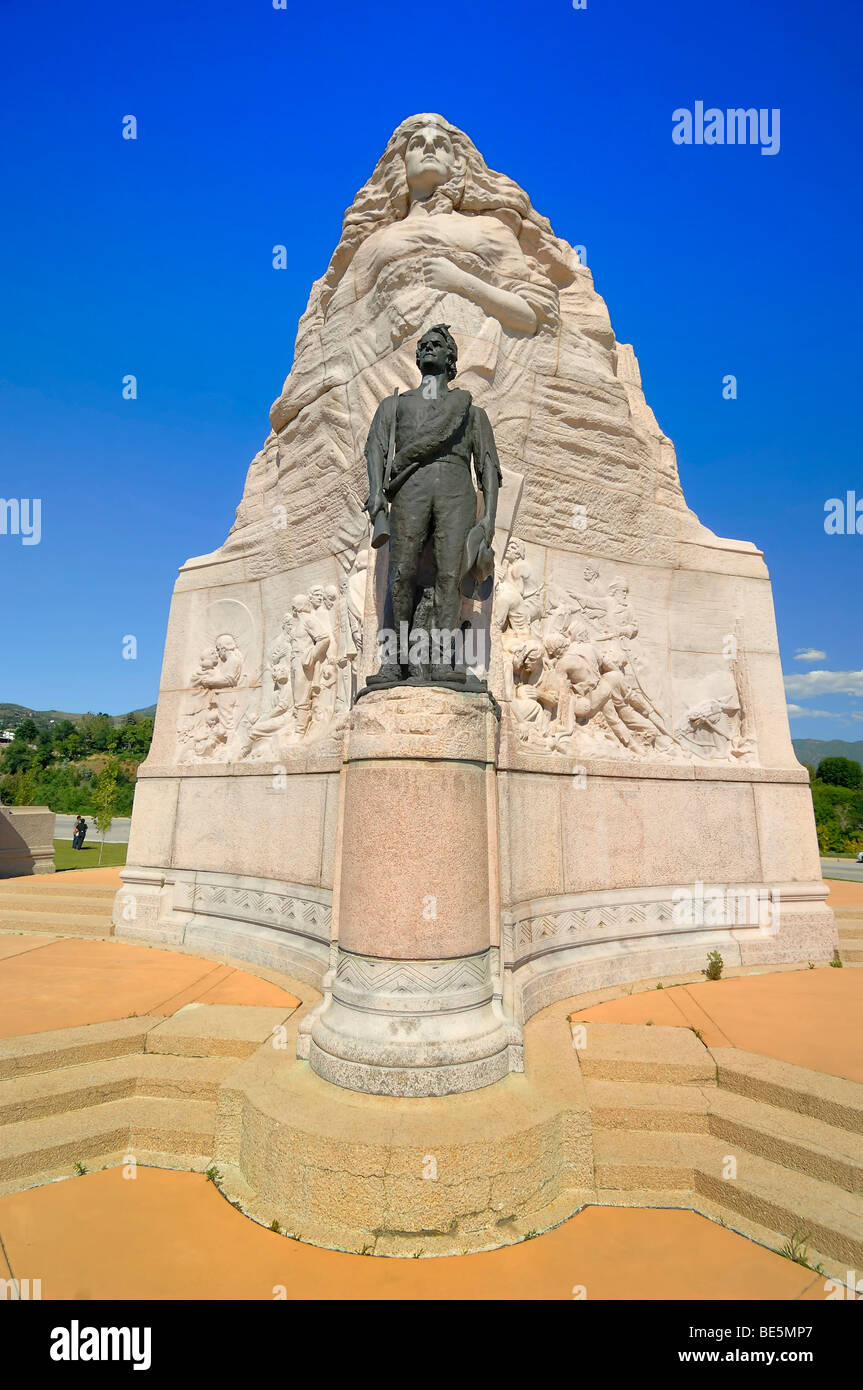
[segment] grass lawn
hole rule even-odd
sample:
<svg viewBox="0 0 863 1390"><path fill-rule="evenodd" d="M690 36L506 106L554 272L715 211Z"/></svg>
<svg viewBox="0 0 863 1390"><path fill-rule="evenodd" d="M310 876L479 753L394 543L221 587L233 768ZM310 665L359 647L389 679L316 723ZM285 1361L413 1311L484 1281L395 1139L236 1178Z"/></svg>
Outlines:
<svg viewBox="0 0 863 1390"><path fill-rule="evenodd" d="M55 867L57 871L98 867L100 843L97 835L91 841L89 836L81 850L73 850L70 840L54 840L54 855ZM105 842L101 863L102 867L111 866L121 866L126 864L127 843Z"/></svg>

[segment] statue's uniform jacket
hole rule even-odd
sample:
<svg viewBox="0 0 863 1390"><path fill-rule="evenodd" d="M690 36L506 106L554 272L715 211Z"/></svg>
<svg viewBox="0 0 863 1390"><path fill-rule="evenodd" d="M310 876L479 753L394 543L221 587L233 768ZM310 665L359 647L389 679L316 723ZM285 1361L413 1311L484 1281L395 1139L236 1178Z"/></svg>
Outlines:
<svg viewBox="0 0 863 1390"><path fill-rule="evenodd" d="M481 492L488 463L493 466L500 486L501 473L491 425L485 410L473 404L468 391L445 390L438 399L427 399L420 388L383 400L375 413L365 450L371 479L383 477L393 417L396 410L394 489L390 488L392 602L393 624L412 621L419 559L427 538L432 534L436 568L435 617L438 628L454 631L459 627L461 583L466 536L476 521L477 505L471 474L472 461ZM400 464L404 467L405 481L399 483Z"/></svg>

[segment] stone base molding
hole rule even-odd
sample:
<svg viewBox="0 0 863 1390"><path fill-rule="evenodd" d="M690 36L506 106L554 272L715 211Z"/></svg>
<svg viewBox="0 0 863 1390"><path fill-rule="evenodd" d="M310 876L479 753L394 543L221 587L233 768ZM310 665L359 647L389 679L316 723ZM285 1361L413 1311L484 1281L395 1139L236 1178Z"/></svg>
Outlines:
<svg viewBox="0 0 863 1390"><path fill-rule="evenodd" d="M833 911L826 906L827 886L820 880L807 883L726 885L701 884L696 902L682 900L684 890L665 887L556 896L517 905L503 913L504 997L508 1008L521 1022L559 1000L595 990L642 981L661 980L706 969L708 953L718 949L727 968L734 967L829 961L839 946ZM761 913L761 923L749 925L753 908Z"/></svg>
<svg viewBox="0 0 863 1390"><path fill-rule="evenodd" d="M157 869L128 866L120 872L124 885L117 893L114 906L115 935L122 939L224 954L246 963L285 972L319 990L327 968L331 927L331 893L323 889L265 879L200 871Z"/></svg>

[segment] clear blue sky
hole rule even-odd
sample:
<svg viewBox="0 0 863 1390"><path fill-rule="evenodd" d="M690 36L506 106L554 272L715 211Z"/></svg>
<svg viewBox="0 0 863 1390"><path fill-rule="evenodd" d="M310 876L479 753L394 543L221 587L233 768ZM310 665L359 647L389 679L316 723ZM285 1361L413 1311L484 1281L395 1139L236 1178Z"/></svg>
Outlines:
<svg viewBox="0 0 863 1390"><path fill-rule="evenodd" d="M171 589L179 564L222 543L241 494L246 467L268 431L267 410L290 366L297 320L338 236L342 215L398 121L418 110L437 110L469 132L491 165L518 179L561 236L582 244L619 339L635 344L650 405L676 445L687 501L718 534L756 540L771 566L785 670L803 680L789 698L824 714L793 719L795 735L863 738L860 588L863 536L825 536L824 500L863 488L860 437L860 5L849 0L729 0L709 7L686 0L590 0L582 12L566 0L474 0L433 5L289 1L285 12L265 0L139 0L135 5L7 2L2 7L2 253L5 310L0 360L0 495L42 498L42 543L0 535L0 698L36 707L123 711L155 700ZM675 146L671 138L673 110L704 104L781 109L781 151L772 157L755 148ZM273 244L288 245L291 269L272 269ZM124 374L138 376L139 400L121 399ZM722 376L737 375L739 399L722 400ZM125 114L138 118L138 141L120 138ZM123 635L137 636L138 660L122 660ZM824 659L796 661L798 648L825 652ZM848 676L807 678L813 668Z"/></svg>

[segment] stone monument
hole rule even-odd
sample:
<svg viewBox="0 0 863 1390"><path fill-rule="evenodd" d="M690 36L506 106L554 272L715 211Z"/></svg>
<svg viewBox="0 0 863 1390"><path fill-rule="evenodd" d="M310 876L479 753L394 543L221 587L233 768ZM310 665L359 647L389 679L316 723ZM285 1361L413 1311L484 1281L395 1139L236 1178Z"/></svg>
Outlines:
<svg viewBox="0 0 863 1390"><path fill-rule="evenodd" d="M832 957L836 935L821 876L809 786L790 743L768 571L755 544L715 537L684 503L673 447L645 402L633 348L617 342L590 272L512 180L490 169L468 137L440 116L424 114L401 123L345 216L341 238L299 324L292 370L270 412L272 431L250 467L234 524L223 546L182 566L172 601L152 751L139 771L127 868L114 912L118 935L212 951L286 971L324 994L300 1025L298 1052L320 1076L344 1088L396 1096L438 1095L487 1086L521 1065L522 1024L546 1004L592 988L700 969L715 946L729 965L759 966Z"/></svg>
<svg viewBox="0 0 863 1390"><path fill-rule="evenodd" d="M0 878L14 877L55 872L54 855L54 837L55 815L47 806L0 806Z"/></svg>

